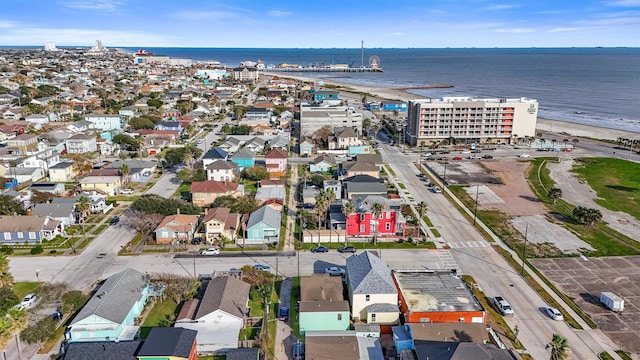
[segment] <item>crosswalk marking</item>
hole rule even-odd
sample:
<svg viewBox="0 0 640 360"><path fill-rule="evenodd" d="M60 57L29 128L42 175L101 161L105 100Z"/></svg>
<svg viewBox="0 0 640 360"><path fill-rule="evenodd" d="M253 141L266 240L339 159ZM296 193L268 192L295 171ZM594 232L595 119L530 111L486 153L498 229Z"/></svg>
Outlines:
<svg viewBox="0 0 640 360"><path fill-rule="evenodd" d="M490 246L488 242L484 241L471 241L467 242L450 242L446 244L451 248L473 248L484 247L488 247Z"/></svg>
<svg viewBox="0 0 640 360"><path fill-rule="evenodd" d="M443 264L443 268L448 269L458 269L458 267L457 263L451 254L448 250L441 249L436 251L438 257L442 263Z"/></svg>

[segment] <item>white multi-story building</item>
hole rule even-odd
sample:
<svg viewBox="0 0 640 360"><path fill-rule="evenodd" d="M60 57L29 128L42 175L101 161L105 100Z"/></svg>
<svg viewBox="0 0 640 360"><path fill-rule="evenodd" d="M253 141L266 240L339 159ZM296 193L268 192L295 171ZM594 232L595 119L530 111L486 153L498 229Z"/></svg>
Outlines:
<svg viewBox="0 0 640 360"><path fill-rule="evenodd" d="M101 114L98 113L94 114L84 115L84 120L93 123L96 129L107 131L112 130L121 130L124 124L124 116L117 114Z"/></svg>
<svg viewBox="0 0 640 360"><path fill-rule="evenodd" d="M511 143L518 138L535 135L538 107L537 100L525 98L512 99L496 98L478 99L470 97L444 97L440 99L418 99L409 101L408 108L406 134L406 142L412 145L419 145L423 142L427 145L447 140L451 143L483 143L488 141L500 143Z"/></svg>
<svg viewBox="0 0 640 360"><path fill-rule="evenodd" d="M97 144L96 137L92 135L86 134L76 134L67 139L66 144L67 154L85 154L97 151Z"/></svg>
<svg viewBox="0 0 640 360"><path fill-rule="evenodd" d="M47 51L58 51L57 47L56 47L55 43L51 42L45 42L44 46L44 50Z"/></svg>
<svg viewBox="0 0 640 360"><path fill-rule="evenodd" d="M363 114L357 111L352 107L343 106L327 107L305 106L301 104L300 111L300 136L312 136L314 132L320 129L324 126L330 126L332 131L349 128L355 130L358 135L362 133Z"/></svg>

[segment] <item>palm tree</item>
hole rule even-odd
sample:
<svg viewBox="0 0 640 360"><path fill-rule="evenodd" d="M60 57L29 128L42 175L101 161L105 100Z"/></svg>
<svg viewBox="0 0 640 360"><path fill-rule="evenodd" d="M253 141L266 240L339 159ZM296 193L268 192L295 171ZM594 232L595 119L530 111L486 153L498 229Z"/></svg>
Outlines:
<svg viewBox="0 0 640 360"><path fill-rule="evenodd" d="M428 209L428 206L426 202L424 201L422 201L416 205L415 208L417 212L420 219L424 218Z"/></svg>
<svg viewBox="0 0 640 360"><path fill-rule="evenodd" d="M375 138L377 138L377 136L380 130L380 125L376 123L377 124L373 125L372 130L373 128Z"/></svg>
<svg viewBox="0 0 640 360"><path fill-rule="evenodd" d="M572 141L574 144L574 150L576 146L579 141L578 139L573 139Z"/></svg>
<svg viewBox="0 0 640 360"><path fill-rule="evenodd" d="M548 345L548 347L551 347L551 355L550 360L563 360L568 358L570 350L568 340L562 336L558 334L553 334L552 341Z"/></svg>
<svg viewBox="0 0 640 360"><path fill-rule="evenodd" d="M554 188L551 188L548 193L549 199L550 197L553 201L553 204L556 204L556 201L557 199L562 197L562 190L559 188Z"/></svg>
<svg viewBox="0 0 640 360"><path fill-rule="evenodd" d="M363 133L364 138L368 137L370 126L371 128L371 119L369 118L365 118L362 123Z"/></svg>
<svg viewBox="0 0 640 360"><path fill-rule="evenodd" d="M121 170L121 175L123 179L123 184L125 187L128 183L128 176L130 172L130 168L127 164L123 164Z"/></svg>
<svg viewBox="0 0 640 360"><path fill-rule="evenodd" d="M316 205L318 221L318 228L321 228L321 224L322 216L324 213L326 216L326 211L328 207L328 200L325 194L325 190L320 190L316 195L315 199L316 201Z"/></svg>
<svg viewBox="0 0 640 360"><path fill-rule="evenodd" d="M378 220L380 216L383 212L385 207L384 204L375 202L372 206L371 210L373 215L376 220L375 219L374 238L374 246L377 242L378 227L379 223Z"/></svg>
<svg viewBox="0 0 640 360"><path fill-rule="evenodd" d="M351 215L355 212L355 207L352 202L346 201L342 206L341 210L344 215L346 220L346 224L348 224L348 220Z"/></svg>
<svg viewBox="0 0 640 360"><path fill-rule="evenodd" d="M81 221L84 232L84 219L86 216L90 209L90 200L86 196L82 196L79 201L76 205L76 209L81 215Z"/></svg>
<svg viewBox="0 0 640 360"><path fill-rule="evenodd" d="M566 146L569 140L567 139L563 139L563 148L566 149Z"/></svg>

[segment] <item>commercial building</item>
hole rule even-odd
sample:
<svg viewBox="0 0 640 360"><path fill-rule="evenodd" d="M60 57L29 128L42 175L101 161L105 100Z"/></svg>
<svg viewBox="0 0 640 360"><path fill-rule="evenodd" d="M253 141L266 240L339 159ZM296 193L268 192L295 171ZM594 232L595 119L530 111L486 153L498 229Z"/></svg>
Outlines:
<svg viewBox="0 0 640 360"><path fill-rule="evenodd" d="M362 113L358 112L352 107L343 106L327 107L307 106L301 105L300 110L300 136L313 136L315 132L325 126L330 126L332 131L349 128L355 130L358 134L362 134L362 127L363 117Z"/></svg>
<svg viewBox="0 0 640 360"><path fill-rule="evenodd" d="M423 142L427 145L447 141L451 144L458 143L475 144L489 142L494 142L510 144L520 137L535 136L538 107L537 100L525 98L511 99L498 98L484 99L477 99L470 97L444 97L440 99L420 99L409 101L407 118L406 139L407 143L413 145L419 145Z"/></svg>

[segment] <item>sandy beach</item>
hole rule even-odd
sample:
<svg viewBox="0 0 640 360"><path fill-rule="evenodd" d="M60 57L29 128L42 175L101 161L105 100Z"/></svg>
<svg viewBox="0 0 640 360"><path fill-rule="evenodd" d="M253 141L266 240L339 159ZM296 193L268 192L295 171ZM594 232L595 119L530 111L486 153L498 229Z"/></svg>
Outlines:
<svg viewBox="0 0 640 360"><path fill-rule="evenodd" d="M548 132L570 136L590 138L594 139L615 140L620 137L627 138L640 137L640 130L635 132L585 125L560 120L548 119L538 117L537 121L536 130L543 132ZM404 90L397 90L389 88L345 83L331 79L321 79L308 76L276 73L263 72L264 76L277 76L281 78L313 83L317 81L323 81L326 85L339 86L341 91L367 94L368 100L387 100L392 99L406 101L423 98L417 95Z"/></svg>

